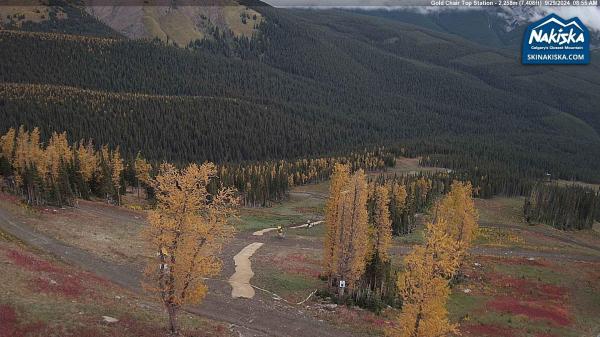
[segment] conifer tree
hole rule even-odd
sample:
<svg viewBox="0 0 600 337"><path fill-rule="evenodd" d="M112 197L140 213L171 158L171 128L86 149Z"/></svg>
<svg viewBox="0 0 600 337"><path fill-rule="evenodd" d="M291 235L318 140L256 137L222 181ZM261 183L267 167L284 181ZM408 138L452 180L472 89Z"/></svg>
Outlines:
<svg viewBox="0 0 600 337"><path fill-rule="evenodd" d="M110 161L111 167L110 165L111 171L111 180L113 185L116 192L117 200L117 205L121 205L121 195L120 191L122 186L121 185L121 176L124 169L124 164L119 151L119 145L117 148L111 152L111 157Z"/></svg>
<svg viewBox="0 0 600 337"><path fill-rule="evenodd" d="M390 201L388 188L384 185L379 185L375 187L374 198L374 215L373 219L374 235L373 245L374 251L380 261L385 262L389 261L389 250L392 240L392 231L389 207Z"/></svg>
<svg viewBox="0 0 600 337"><path fill-rule="evenodd" d="M359 170L350 176L350 165L335 164L330 187L330 195L326 207L326 235L324 245L324 269L330 280L345 281L347 286L351 289L363 274L368 260L371 243L369 239L369 231L367 207L368 188L364 171ZM338 287L338 294L340 298L344 296L344 288Z"/></svg>
<svg viewBox="0 0 600 337"><path fill-rule="evenodd" d="M236 202L233 189L221 189L214 195L210 195L207 188L216 171L214 164L206 163L200 166L193 164L180 171L170 164L162 164L159 173L152 184L156 191L157 208L149 213L148 218L150 225L145 234L147 239L157 253L157 258L150 261L146 269L146 274L151 282L147 287L158 294L166 308L169 316L169 330L173 335L178 332L177 313L182 305L200 302L208 290L203 278L218 275L221 268L221 262L218 254L224 242L233 236L233 228L227 223L234 214Z"/></svg>
<svg viewBox="0 0 600 337"><path fill-rule="evenodd" d="M397 283L399 294L403 299L402 310L398 317L396 326L385 330L386 336L393 337L421 337L444 336L457 332L456 326L449 322L446 306L450 292L447 280L436 272L437 257L425 247L419 246L406 257L404 271L399 275Z"/></svg>
<svg viewBox="0 0 600 337"><path fill-rule="evenodd" d="M152 168L151 164L145 159L142 156L139 151L135 159L134 166L135 175L137 183L138 195L138 199L140 196L140 191L141 185L148 186L151 178L150 175Z"/></svg>
<svg viewBox="0 0 600 337"><path fill-rule="evenodd" d="M406 234L408 231L408 224L405 222L408 222L408 218L406 214L407 208L407 194L406 187L395 180L388 184L390 187L390 212L392 224L393 231L397 234Z"/></svg>
<svg viewBox="0 0 600 337"><path fill-rule="evenodd" d="M445 233L455 241L454 254L457 259L461 260L468 250L477 232L478 226L478 216L472 196L473 191L470 183L454 181L451 186L450 192L440 200L436 207L436 216L445 219L447 226L443 229Z"/></svg>
<svg viewBox="0 0 600 337"><path fill-rule="evenodd" d="M98 158L95 152L92 140L90 139L86 144L82 139L79 143L77 151L77 155L79 163L79 174L81 174L85 186L87 190L86 194L88 193L94 176L98 169Z"/></svg>
<svg viewBox="0 0 600 337"><path fill-rule="evenodd" d="M339 201L337 211L339 215L339 229L338 240L339 250L337 274L340 280L346 281L347 286L352 289L363 274L365 270L370 248L367 206L367 199L368 195L366 178L363 170L358 170L351 177L349 182L341 192L341 197ZM344 296L344 288L339 287L339 296Z"/></svg>
<svg viewBox="0 0 600 337"><path fill-rule="evenodd" d="M14 154L15 139L16 133L14 128L10 128L4 136L0 137L0 144L1 156L6 159L8 163L12 163Z"/></svg>
<svg viewBox="0 0 600 337"><path fill-rule="evenodd" d="M350 178L349 165L336 164L333 170L330 182L329 197L326 204L325 213L325 232L323 261L324 273L330 278L338 273L338 263L340 246L339 237L339 232L341 224L341 216L338 211L341 201L341 194L347 185Z"/></svg>

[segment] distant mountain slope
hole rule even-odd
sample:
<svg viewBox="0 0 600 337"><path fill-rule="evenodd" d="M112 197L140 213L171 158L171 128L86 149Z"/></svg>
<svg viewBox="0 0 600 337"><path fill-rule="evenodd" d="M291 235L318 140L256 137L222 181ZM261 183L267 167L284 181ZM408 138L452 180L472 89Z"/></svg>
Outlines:
<svg viewBox="0 0 600 337"><path fill-rule="evenodd" d="M242 36L250 38L263 20L262 15L258 12L237 1L225 0L219 2L223 6L178 6L174 0L171 6L148 5L144 6L128 4L128 6L108 5L109 2L54 0L47 2L40 0L38 6L0 6L0 29L11 29L105 36L122 36L134 39L156 39L185 48L190 42L212 36L216 31L229 32L238 37Z"/></svg>
<svg viewBox="0 0 600 337"><path fill-rule="evenodd" d="M523 67L510 53L469 42L459 37L393 21L344 11L281 10L268 7L256 7L265 20L260 33L251 43L219 37L209 44L199 44L193 49L175 48L162 43L121 39L89 38L67 35L8 31L0 32L0 59L11 61L0 64L0 111L4 117L0 122L0 130L22 123L31 126L40 125L44 131L66 129L76 137L91 136L99 142L119 144L131 155L140 148L151 158L177 160L248 160L306 156L378 145L401 145L422 152L460 152L470 154L474 161L484 156L522 169L525 165L542 173L547 170L565 178L600 179L600 105L600 70L596 64L585 67Z"/></svg>
<svg viewBox="0 0 600 337"><path fill-rule="evenodd" d="M115 30L130 38L157 38L163 41L186 47L191 42L212 35L212 31L216 29L227 30L238 36L252 37L257 27L262 21L262 16L259 12L233 1L229 1L229 5L203 7L195 6L87 6L85 10Z"/></svg>
<svg viewBox="0 0 600 337"><path fill-rule="evenodd" d="M65 0L53 0L45 1L39 0L39 5L28 5L18 6L0 5L0 29L11 30L54 32L73 34L100 36L122 37L122 35L106 25L85 11L84 7L72 5L72 2ZM54 4L50 7L48 3Z"/></svg>
<svg viewBox="0 0 600 337"><path fill-rule="evenodd" d="M495 6L493 7L476 7L466 10L461 10L449 8L414 8L389 10L385 9L373 10L363 10L357 9L352 11L362 14L374 16L411 24L432 30L456 35L485 46L510 49L519 52L524 32L528 24L547 15L548 11L542 7L534 6L530 7L524 6ZM592 31L592 45L600 48L600 33Z"/></svg>

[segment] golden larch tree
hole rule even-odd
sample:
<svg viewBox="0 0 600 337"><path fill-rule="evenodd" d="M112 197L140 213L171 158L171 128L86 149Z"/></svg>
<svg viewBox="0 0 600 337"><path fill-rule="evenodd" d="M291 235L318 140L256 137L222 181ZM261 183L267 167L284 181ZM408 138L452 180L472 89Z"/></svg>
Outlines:
<svg viewBox="0 0 600 337"><path fill-rule="evenodd" d="M337 273L340 280L345 280L347 285L351 290L364 273L369 256L371 245L369 234L367 203L368 194L366 178L365 174L363 170L357 170L352 176L340 194L340 198L337 210L339 222L338 223L338 238L339 252ZM339 288L339 295L343 296L344 292L344 288Z"/></svg>
<svg viewBox="0 0 600 337"><path fill-rule="evenodd" d="M324 273L330 278L338 273L339 245L339 228L341 220L338 211L341 199L341 194L350 179L350 169L348 165L336 164L334 167L330 182L329 197L325 207L325 233L324 244L323 263Z"/></svg>
<svg viewBox="0 0 600 337"><path fill-rule="evenodd" d="M224 243L233 236L233 228L228 222L235 212L236 200L233 189L222 189L214 196L207 191L207 186L216 173L215 166L211 163L206 163L200 166L193 164L180 171L171 164L162 164L158 175L152 183L156 193L157 207L148 214L149 226L144 235L156 252L156 258L151 260L146 269L146 274L149 281L145 286L159 296L165 306L169 316L169 331L174 334L178 332L177 313L182 305L199 303L208 291L204 278L218 275L221 268L221 261L218 255Z"/></svg>
<svg viewBox="0 0 600 337"><path fill-rule="evenodd" d="M472 189L470 183L454 182L448 195L441 199L435 207L436 212L434 221L426 224L426 244L417 247L405 260L405 271L399 275L397 287L403 299L403 305L402 312L398 318L398 327L386 330L387 335L395 337L414 337L445 336L456 331L457 326L449 323L445 306L450 293L449 284L451 278L457 273L475 235L477 227L477 214L472 197Z"/></svg>
<svg viewBox="0 0 600 337"><path fill-rule="evenodd" d="M41 138L39 128L35 127L31 132L28 146L29 146L28 152L30 165L39 165L40 161L44 160L43 154L43 150L41 142Z"/></svg>
<svg viewBox="0 0 600 337"><path fill-rule="evenodd" d="M117 204L120 205L121 203L120 188L121 190L121 175L124 169L124 164L120 154L120 149L118 145L115 150L112 151L111 156L110 164L111 168L111 180L116 191L117 195Z"/></svg>
<svg viewBox="0 0 600 337"><path fill-rule="evenodd" d="M30 157L28 152L29 150L29 140L30 136L28 131L21 125L18 130L16 138L15 143L14 155L12 165L15 169L15 182L17 187L20 188L22 187L24 180L25 173L29 163L28 162Z"/></svg>
<svg viewBox="0 0 600 337"><path fill-rule="evenodd" d="M90 139L86 144L82 139L80 142L77 150L77 154L79 161L80 169L79 173L80 173L85 183L89 185L92 182L94 175L98 169L98 158L95 152L92 140Z"/></svg>
<svg viewBox="0 0 600 337"><path fill-rule="evenodd" d="M391 185L391 207L394 208L394 211L401 214L406 206L407 192L405 186L397 182L393 182Z"/></svg>
<svg viewBox="0 0 600 337"><path fill-rule="evenodd" d="M443 198L438 203L436 207L436 217L445 219L447 224L445 230L448 236L452 237L456 244L454 254L458 255L459 259L463 257L467 252L477 232L478 226L478 214L472 196L473 190L470 182L465 182L453 181L450 192Z"/></svg>
<svg viewBox="0 0 600 337"><path fill-rule="evenodd" d="M374 193L374 204L373 225L374 229L373 236L373 248L375 253L381 261L385 262L389 261L389 251L392 241L392 226L389 208L390 202L389 191L386 185L376 185Z"/></svg>
<svg viewBox="0 0 600 337"><path fill-rule="evenodd" d="M0 144L1 156L5 158L9 163L12 163L13 159L15 143L15 139L16 133L14 128L10 128L4 136L0 137Z"/></svg>
<svg viewBox="0 0 600 337"><path fill-rule="evenodd" d="M137 182L138 198L140 197L141 184L148 185L150 184L150 180L151 178L150 174L152 170L152 166L147 160L143 158L139 151L135 159L134 165L134 169Z"/></svg>
<svg viewBox="0 0 600 337"><path fill-rule="evenodd" d="M397 287L400 295L403 299L402 311L398 317L396 326L386 329L385 334L390 337L441 337L457 332L456 325L449 323L446 306L450 292L447 280L436 273L435 268L437 257L422 246L418 246L406 257L404 271L398 276Z"/></svg>
<svg viewBox="0 0 600 337"><path fill-rule="evenodd" d="M435 222L429 222L424 226L426 227L425 234L426 236L425 247L428 253L435 257L433 268L433 272L445 279L448 280L455 274L458 267L463 256L457 253L456 255L457 245L456 241L447 233L447 227L449 226L449 222L439 216Z"/></svg>
<svg viewBox="0 0 600 337"><path fill-rule="evenodd" d="M60 133L53 132L45 151L46 169L47 169L46 176L50 185L56 184L60 173L61 165L70 163L72 159L70 145L69 145L66 132Z"/></svg>

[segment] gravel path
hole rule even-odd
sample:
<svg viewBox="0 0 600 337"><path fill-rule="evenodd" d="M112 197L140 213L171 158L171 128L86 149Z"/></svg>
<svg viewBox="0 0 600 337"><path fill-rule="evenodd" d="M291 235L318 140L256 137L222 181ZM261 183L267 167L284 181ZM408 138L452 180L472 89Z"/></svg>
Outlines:
<svg viewBox="0 0 600 337"><path fill-rule="evenodd" d="M231 298L231 288L227 282L209 280L207 283L210 290L207 296L200 305L186 308L188 312L231 324L232 328L242 337L259 336L273 336L292 337L315 336L331 337L344 336L358 336L350 332L343 330L308 315L299 307L276 301L270 296L258 293L253 299ZM41 233L21 222L5 210L0 207L0 229L18 238L28 245L51 254L65 262L96 274L119 285L137 292L141 292L140 282L142 277L142 266L110 263L89 252L79 248L71 246ZM243 239L236 239L226 247L223 253L224 268L223 275L229 275L233 274L233 255L249 243ZM102 214L104 209L85 210Z"/></svg>
<svg viewBox="0 0 600 337"><path fill-rule="evenodd" d="M243 248L239 253L234 256L235 268L235 273L229 278L229 282L232 288L231 296L234 298L253 298L255 294L254 288L250 285L250 281L254 274L251 267L250 257L265 243L255 242Z"/></svg>
<svg viewBox="0 0 600 337"><path fill-rule="evenodd" d="M258 292L252 299L232 298L231 286L226 282L215 280L208 280L209 293L201 305L187 308L187 311L212 319L230 323L232 327L241 336L321 336L326 337L355 335L312 317L304 312L302 307L289 305L280 301L274 301L271 296ZM0 228L31 246L51 254L63 261L94 273L117 284L141 293L140 284L143 266L128 264L113 264L83 249L75 247L41 233L21 222L9 212L0 207ZM319 249L323 246L320 241L308 238L292 237L281 240L272 235L254 236L250 233L240 233L224 250L222 256L224 263L223 275L231 275L235 273L234 256L250 244L258 242L276 246L293 246L314 249ZM474 247L472 253L479 255L545 258L550 259L588 261L600 262L600 256L581 254L534 251L530 250L482 247ZM113 212L115 207L97 207L92 203L87 203L80 208L90 215L128 221L137 220L133 212L125 211ZM576 245L597 250L598 248L571 238L561 237L557 234L543 232L542 234ZM397 246L392 249L399 254L406 254L413 248L409 246ZM537 228L517 228L521 230L541 231Z"/></svg>

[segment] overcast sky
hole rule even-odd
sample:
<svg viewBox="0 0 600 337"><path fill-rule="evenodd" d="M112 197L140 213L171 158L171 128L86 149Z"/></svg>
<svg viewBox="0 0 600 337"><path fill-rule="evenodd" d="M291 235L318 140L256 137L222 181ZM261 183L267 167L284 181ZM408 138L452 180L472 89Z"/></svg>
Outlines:
<svg viewBox="0 0 600 337"><path fill-rule="evenodd" d="M430 0L262 0L273 6L279 7L359 7L367 9L380 8L387 8L394 9L393 7L412 5L426 5L430 3ZM600 7L576 7L539 7L544 14L554 13L566 19L574 17L579 17L590 30L600 31ZM456 7L432 7L436 10L456 10ZM530 17L530 21L535 21L541 18L537 15Z"/></svg>

